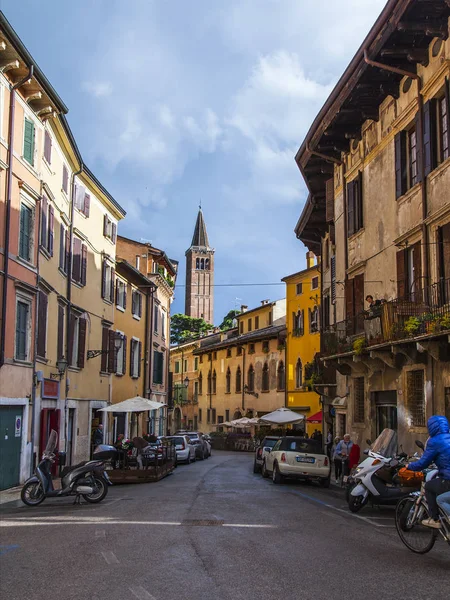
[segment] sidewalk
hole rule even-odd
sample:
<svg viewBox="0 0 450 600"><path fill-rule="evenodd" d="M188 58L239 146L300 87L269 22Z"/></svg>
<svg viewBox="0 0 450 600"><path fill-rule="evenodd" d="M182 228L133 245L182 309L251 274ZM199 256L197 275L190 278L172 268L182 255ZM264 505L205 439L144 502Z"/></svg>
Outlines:
<svg viewBox="0 0 450 600"><path fill-rule="evenodd" d="M19 487L15 487L0 491L0 505L2 505L7 503L16 501L20 499L20 495L22 487L23 486L17 486Z"/></svg>

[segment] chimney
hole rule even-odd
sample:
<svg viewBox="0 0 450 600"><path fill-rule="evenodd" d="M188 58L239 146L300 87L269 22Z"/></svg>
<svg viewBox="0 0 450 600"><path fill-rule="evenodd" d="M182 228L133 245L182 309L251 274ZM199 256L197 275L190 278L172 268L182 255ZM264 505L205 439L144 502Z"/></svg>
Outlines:
<svg viewBox="0 0 450 600"><path fill-rule="evenodd" d="M270 300L268 299L264 299L266 300L262 300L261 303L264 306L268 304L269 304Z"/></svg>
<svg viewBox="0 0 450 600"><path fill-rule="evenodd" d="M315 262L315 256L313 252L312 251L308 251L306 254L306 258L307 266L308 269L314 266Z"/></svg>
<svg viewBox="0 0 450 600"><path fill-rule="evenodd" d="M241 313L243 313L247 311L248 309L248 305L241 305Z"/></svg>

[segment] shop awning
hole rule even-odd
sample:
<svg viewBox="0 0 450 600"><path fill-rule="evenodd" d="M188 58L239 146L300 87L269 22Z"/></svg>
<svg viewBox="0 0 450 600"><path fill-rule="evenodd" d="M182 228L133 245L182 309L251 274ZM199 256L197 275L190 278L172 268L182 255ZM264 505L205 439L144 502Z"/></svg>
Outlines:
<svg viewBox="0 0 450 600"><path fill-rule="evenodd" d="M306 419L307 423L322 423L322 411L320 411L311 416Z"/></svg>
<svg viewBox="0 0 450 600"><path fill-rule="evenodd" d="M136 397L128 399L118 403L109 406L100 410L104 412L141 412L157 410L165 406L165 404L150 400L142 397L136 396Z"/></svg>

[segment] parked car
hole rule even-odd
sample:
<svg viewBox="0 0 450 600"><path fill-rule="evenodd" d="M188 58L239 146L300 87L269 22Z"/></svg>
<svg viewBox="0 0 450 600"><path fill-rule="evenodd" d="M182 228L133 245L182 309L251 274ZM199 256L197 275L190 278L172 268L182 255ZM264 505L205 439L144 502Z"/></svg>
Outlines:
<svg viewBox="0 0 450 600"><path fill-rule="evenodd" d="M261 472L264 459L269 453L277 441L280 439L279 436L266 436L261 442L255 452L255 456L254 460L253 471L255 473Z"/></svg>
<svg viewBox="0 0 450 600"><path fill-rule="evenodd" d="M174 443L176 452L177 463L184 462L188 464L191 462L195 462L196 458L196 452L195 447L187 435L176 435L174 436L167 436L166 439L170 440Z"/></svg>
<svg viewBox="0 0 450 600"><path fill-rule="evenodd" d="M196 456L197 459L202 460L210 456L210 452L208 448L208 445L202 433L198 432L187 431L182 434L188 436L191 442L195 446Z"/></svg>
<svg viewBox="0 0 450 600"><path fill-rule="evenodd" d="M330 483L330 461L327 455L324 453L320 443L314 440L300 437L291 437L290 436L280 438L264 458L262 469L263 478L271 475L274 483L281 483L284 477L296 478L297 479L318 481L324 487L329 487Z"/></svg>
<svg viewBox="0 0 450 600"><path fill-rule="evenodd" d="M206 443L207 449L207 457L210 457L212 454L212 442L210 436L205 434L203 437Z"/></svg>

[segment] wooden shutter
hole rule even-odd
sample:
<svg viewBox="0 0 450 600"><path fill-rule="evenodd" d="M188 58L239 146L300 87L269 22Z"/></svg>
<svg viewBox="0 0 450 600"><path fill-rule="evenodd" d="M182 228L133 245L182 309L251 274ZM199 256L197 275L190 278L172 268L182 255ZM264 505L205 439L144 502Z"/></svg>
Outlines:
<svg viewBox="0 0 450 600"><path fill-rule="evenodd" d="M355 233L355 182L353 181L347 184L347 236L349 237Z"/></svg>
<svg viewBox="0 0 450 600"><path fill-rule="evenodd" d="M104 217L103 230L103 234L106 238L108 235L108 224L109 220L107 215L105 213Z"/></svg>
<svg viewBox="0 0 450 600"><path fill-rule="evenodd" d="M109 373L116 373L117 369L117 355L115 347L115 332L110 329L108 333L109 337L108 344L109 345L108 358L108 369Z"/></svg>
<svg viewBox="0 0 450 600"><path fill-rule="evenodd" d="M101 291L101 295L104 300L106 297L106 260L103 260L102 265L102 272Z"/></svg>
<svg viewBox="0 0 450 600"><path fill-rule="evenodd" d="M421 250L421 242L417 242L417 243L413 245L413 255L414 277L414 282L416 290L421 291L424 287L424 283L422 280L422 264L421 259L422 261ZM419 298L421 297L419 291Z"/></svg>
<svg viewBox="0 0 450 600"><path fill-rule="evenodd" d="M64 354L64 319L65 313L63 305L58 304L58 321L57 344L57 359L63 358Z"/></svg>
<svg viewBox="0 0 450 600"><path fill-rule="evenodd" d="M65 273L69 273L70 263L70 233L68 229L65 234L65 258L64 269Z"/></svg>
<svg viewBox="0 0 450 600"><path fill-rule="evenodd" d="M141 375L141 368L142 350L142 342L139 341L138 344L138 377L142 376Z"/></svg>
<svg viewBox="0 0 450 600"><path fill-rule="evenodd" d="M354 308L356 320L356 333L362 330L364 326L363 318L361 313L364 309L364 274L360 274L354 277Z"/></svg>
<svg viewBox="0 0 450 600"><path fill-rule="evenodd" d="M351 319L354 315L355 310L354 307L354 279L347 279L345 282L345 299L346 315L346 319Z"/></svg>
<svg viewBox="0 0 450 600"><path fill-rule="evenodd" d="M116 280L115 289L114 302L117 306L119 303L119 281L117 278Z"/></svg>
<svg viewBox="0 0 450 600"><path fill-rule="evenodd" d="M395 145L395 165L396 187L396 200L406 193L407 179L406 148L406 131L400 131L395 137L394 143Z"/></svg>
<svg viewBox="0 0 450 600"><path fill-rule="evenodd" d="M134 291L132 291L132 315L137 314L136 305L136 292Z"/></svg>
<svg viewBox="0 0 450 600"><path fill-rule="evenodd" d="M436 132L436 102L434 98L424 104L423 108L424 128L423 132L424 154L425 159L424 172L426 177L437 165L437 151L436 143L437 139Z"/></svg>
<svg viewBox="0 0 450 600"><path fill-rule="evenodd" d="M38 299L38 317L37 330L38 328L37 337L37 352L38 356L42 357L46 357L46 340L47 318L48 296L41 290L39 290Z"/></svg>
<svg viewBox="0 0 450 600"><path fill-rule="evenodd" d="M355 181L355 231L360 230L363 226L364 219L363 218L363 173L361 170L358 174L358 177Z"/></svg>
<svg viewBox="0 0 450 600"><path fill-rule="evenodd" d="M109 338L109 328L103 326L102 331L102 344L101 367L101 372L107 372L108 360Z"/></svg>
<svg viewBox="0 0 450 600"><path fill-rule="evenodd" d="M35 132L34 123L27 119L25 119L24 126L24 136L23 157L29 164L34 165L34 146Z"/></svg>
<svg viewBox="0 0 450 600"><path fill-rule="evenodd" d="M123 336L123 342L122 340L123 348L123 362L122 373L125 374L126 374L126 366L127 360L126 362L127 356L127 336Z"/></svg>
<svg viewBox="0 0 450 600"><path fill-rule="evenodd" d="M335 201L334 192L334 178L331 178L326 181L326 221L329 222L334 221L334 199Z"/></svg>
<svg viewBox="0 0 450 600"><path fill-rule="evenodd" d="M61 222L60 227L60 241L59 262L59 268L64 271L65 271L64 265L65 261L65 231L64 226Z"/></svg>
<svg viewBox="0 0 450 600"><path fill-rule="evenodd" d="M76 317L72 314L71 313L70 317L68 337L68 363L69 365L73 365L73 347L75 327Z"/></svg>
<svg viewBox="0 0 450 600"><path fill-rule="evenodd" d="M113 243L116 243L117 235L117 225L114 223L112 223L112 228L111 239Z"/></svg>
<svg viewBox="0 0 450 600"><path fill-rule="evenodd" d="M66 166L67 165L63 165L63 169L62 186L63 190L67 195L68 191L68 170Z"/></svg>
<svg viewBox="0 0 450 600"><path fill-rule="evenodd" d="M441 276L445 279L450 279L450 222L440 228L441 233L442 245L442 261ZM450 283L446 284L450 286Z"/></svg>
<svg viewBox="0 0 450 600"><path fill-rule="evenodd" d="M81 246L82 246L80 238L74 238L73 243L73 256L72 273L72 277L75 282L80 283L81 277Z"/></svg>
<svg viewBox="0 0 450 600"><path fill-rule="evenodd" d="M333 305L336 303L336 257L337 256L333 255L330 260L331 278L331 301Z"/></svg>
<svg viewBox="0 0 450 600"><path fill-rule="evenodd" d="M87 281L87 263L88 257L87 248L86 244L82 244L82 248L81 249L82 253L81 262L81 285L85 286Z"/></svg>
<svg viewBox="0 0 450 600"><path fill-rule="evenodd" d="M112 267L111 269L111 277L110 294L110 298L111 302L114 302L114 297L115 279L115 271Z"/></svg>
<svg viewBox="0 0 450 600"><path fill-rule="evenodd" d="M41 246L47 249L48 243L47 231L48 215L48 201L45 195L42 197L41 220L41 237L40 242Z"/></svg>
<svg viewBox="0 0 450 600"><path fill-rule="evenodd" d="M48 241L48 251L51 257L52 255L53 257L54 241L54 210L53 206L49 206L49 220Z"/></svg>
<svg viewBox="0 0 450 600"><path fill-rule="evenodd" d="M77 364L80 369L84 368L85 362L86 335L86 325L87 323L85 319L79 318L79 330L78 353L78 357Z"/></svg>
<svg viewBox="0 0 450 600"><path fill-rule="evenodd" d="M444 89L445 89L446 116L445 118L446 122L446 133L441 137L443 137L442 141L443 145L447 147L450 156L450 83L448 78L446 78L445 85ZM443 156L441 160L445 160L448 156ZM445 139L444 136L445 135Z"/></svg>
<svg viewBox="0 0 450 600"><path fill-rule="evenodd" d="M400 299L405 299L406 283L405 277L406 275L406 268L405 270L406 262L406 250L402 250L396 253L397 271L397 297Z"/></svg>
<svg viewBox="0 0 450 600"><path fill-rule="evenodd" d="M84 197L84 209L83 211L86 217L89 217L90 215L90 195L86 193Z"/></svg>
<svg viewBox="0 0 450 600"><path fill-rule="evenodd" d="M131 377L135 376L134 369L134 363L135 345L133 340L131 340L130 343L130 357L129 374Z"/></svg>
<svg viewBox="0 0 450 600"><path fill-rule="evenodd" d="M49 165L51 162L51 155L52 143L50 135L47 130L45 130L44 135L44 157L46 160Z"/></svg>
<svg viewBox="0 0 450 600"><path fill-rule="evenodd" d="M417 112L415 118L416 142L417 169L417 182L421 182L423 178L422 153L422 146L421 141L423 138L423 130L422 132L420 117L419 112Z"/></svg>

